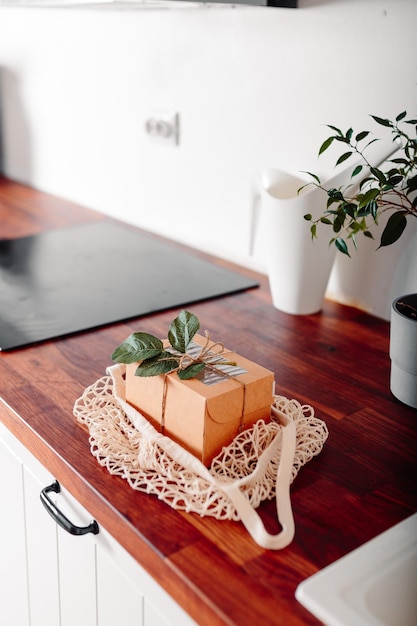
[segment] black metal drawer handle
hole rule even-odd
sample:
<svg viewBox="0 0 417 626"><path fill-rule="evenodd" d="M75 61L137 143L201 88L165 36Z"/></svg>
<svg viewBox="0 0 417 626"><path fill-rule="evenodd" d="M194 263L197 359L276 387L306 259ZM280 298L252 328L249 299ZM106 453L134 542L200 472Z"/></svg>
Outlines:
<svg viewBox="0 0 417 626"><path fill-rule="evenodd" d="M40 495L41 502L54 520L66 531L73 535L83 535L88 533L99 534L99 528L98 523L94 520L87 526L81 527L74 525L64 514L50 498L48 495L51 492L60 493L61 489L59 483L55 480L52 484L42 489Z"/></svg>

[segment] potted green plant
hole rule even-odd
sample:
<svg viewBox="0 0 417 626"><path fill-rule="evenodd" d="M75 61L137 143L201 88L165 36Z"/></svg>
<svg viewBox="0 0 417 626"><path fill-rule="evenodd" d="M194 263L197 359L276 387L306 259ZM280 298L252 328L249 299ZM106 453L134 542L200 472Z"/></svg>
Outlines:
<svg viewBox="0 0 417 626"><path fill-rule="evenodd" d="M311 213L303 216L309 222L312 239L318 237L318 229L323 226L331 229L333 234L329 245L335 245L338 251L350 257L350 250L358 248L358 237L374 238L373 231L384 217L386 221L379 238L378 249L398 242L411 221L417 219L417 119L407 118L406 110L392 120L372 115L373 120L379 125L391 130L393 142L398 144L398 152L382 166L375 167L367 158L367 148L379 139L373 137L370 131L354 132L351 127L345 132L334 126L327 126L334 132L320 146L319 155L323 154L331 145L339 145L342 150L336 161L336 166L355 157L355 165L351 173L350 184L342 188L325 188L317 175L307 172L313 179L312 184L321 189L327 194L327 204L320 216L313 219ZM392 305L390 346L391 368L391 390L396 397L410 406L417 408L417 294L409 294L395 300ZM361 173L366 167L367 175L361 179Z"/></svg>

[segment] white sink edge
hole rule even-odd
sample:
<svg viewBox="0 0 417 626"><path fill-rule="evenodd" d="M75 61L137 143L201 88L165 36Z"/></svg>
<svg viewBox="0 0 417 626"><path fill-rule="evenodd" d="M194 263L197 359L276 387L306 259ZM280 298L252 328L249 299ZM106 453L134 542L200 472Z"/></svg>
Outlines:
<svg viewBox="0 0 417 626"><path fill-rule="evenodd" d="M375 593L379 582L394 569L398 572L403 563L405 572L409 559L417 560L417 512L376 537L300 583L295 594L296 599L308 610L325 624L330 626L385 626L392 622L383 620L372 611L367 599L370 592ZM417 598L417 570L416 572L416 594ZM414 625L417 626L417 617Z"/></svg>

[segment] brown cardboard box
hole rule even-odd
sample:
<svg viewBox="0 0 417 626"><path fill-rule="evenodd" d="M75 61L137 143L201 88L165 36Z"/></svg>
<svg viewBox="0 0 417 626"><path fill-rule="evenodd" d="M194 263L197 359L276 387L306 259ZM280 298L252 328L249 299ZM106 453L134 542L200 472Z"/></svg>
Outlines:
<svg viewBox="0 0 417 626"><path fill-rule="evenodd" d="M176 372L172 372L166 376L166 398L163 433L172 438L197 457L208 467L211 463L212 459L221 451L222 447L229 444L239 431L240 427L248 428L261 418L268 422L270 418L270 409L273 397L274 373L234 353L229 353L224 357L228 360L236 361L239 367L229 369L232 376L243 368L244 372L232 378L217 376L218 381L213 384L207 384L196 378L184 381L179 379ZM135 376L137 362L127 366L126 379L126 400L148 418L157 429L161 431L163 396L164 390L164 376L144 377ZM196 335L192 341L202 346L207 341L204 337Z"/></svg>

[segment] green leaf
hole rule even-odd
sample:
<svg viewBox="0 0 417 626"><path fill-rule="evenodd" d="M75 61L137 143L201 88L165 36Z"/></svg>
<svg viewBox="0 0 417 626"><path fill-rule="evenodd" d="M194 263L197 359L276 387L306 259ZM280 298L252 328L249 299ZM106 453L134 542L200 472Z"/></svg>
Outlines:
<svg viewBox="0 0 417 626"><path fill-rule="evenodd" d="M373 182L371 183L375 182L374 179L375 178L369 177L366 178L361 180L360 184L360 188L361 190L368 184L366 183Z"/></svg>
<svg viewBox="0 0 417 626"><path fill-rule="evenodd" d="M388 220L381 237L380 246L381 247L390 245L399 239L407 225L407 221L406 217L407 213L404 211L398 211L393 213Z"/></svg>
<svg viewBox="0 0 417 626"><path fill-rule="evenodd" d="M392 127L393 125L391 121L387 119L381 118L377 116L371 115L371 116L377 123L386 127Z"/></svg>
<svg viewBox="0 0 417 626"><path fill-rule="evenodd" d="M352 135L353 135L353 130L354 129L350 128L349 129L346 133L346 138L349 143L350 143Z"/></svg>
<svg viewBox="0 0 417 626"><path fill-rule="evenodd" d="M336 233L340 232L344 225L345 219L345 215L343 212L339 213L338 213L334 221L333 226L333 231Z"/></svg>
<svg viewBox="0 0 417 626"><path fill-rule="evenodd" d="M365 147L365 149L366 149L375 142L381 141L380 140L379 138L375 138L371 140Z"/></svg>
<svg viewBox="0 0 417 626"><path fill-rule="evenodd" d="M316 238L317 236L316 232L317 230L317 225L315 224L313 224L310 229L312 239Z"/></svg>
<svg viewBox="0 0 417 626"><path fill-rule="evenodd" d="M330 196L329 195L326 205L328 210L333 204L338 203L342 200L341 199L337 199ZM330 213L335 212L333 211L327 211L325 212Z"/></svg>
<svg viewBox="0 0 417 626"><path fill-rule="evenodd" d="M156 356L163 351L163 343L156 337L147 333L137 332L132 334L120 345L116 348L111 357L113 361L121 363L129 364Z"/></svg>
<svg viewBox="0 0 417 626"><path fill-rule="evenodd" d="M346 203L343 208L344 208L344 210L353 220L355 217L355 212L357 208L357 205L353 203Z"/></svg>
<svg viewBox="0 0 417 626"><path fill-rule="evenodd" d="M374 188L369 190L360 197L358 197L359 203L359 208L363 208L364 207L368 204L373 201L378 197L380 193L379 189Z"/></svg>
<svg viewBox="0 0 417 626"><path fill-rule="evenodd" d="M396 118L397 123L398 122L402 120L407 114L406 110L405 112L404 110L403 112L399 114Z"/></svg>
<svg viewBox="0 0 417 626"><path fill-rule="evenodd" d="M304 173L310 176L315 179L320 186L321 182L318 176L310 172L306 171L301 171ZM310 184L312 183L308 183L308 184L303 186L298 189L298 192Z"/></svg>
<svg viewBox="0 0 417 626"><path fill-rule="evenodd" d="M363 131L359 133L358 133L355 138L356 142L360 142L361 141L369 135L369 131Z"/></svg>
<svg viewBox="0 0 417 626"><path fill-rule="evenodd" d="M182 310L178 316L171 323L168 334L168 338L172 347L181 353L185 353L194 336L198 331L200 327L200 323L197 317L188 311Z"/></svg>
<svg viewBox="0 0 417 626"><path fill-rule="evenodd" d="M362 171L363 167L362 165L357 165L359 166L356 166L351 175L352 178L357 175Z"/></svg>
<svg viewBox="0 0 417 626"><path fill-rule="evenodd" d="M370 170L371 173L378 179L381 184L383 184L386 182L386 178L383 172L377 168L371 167Z"/></svg>
<svg viewBox="0 0 417 626"><path fill-rule="evenodd" d="M187 380L192 378L199 374L205 367L205 363L194 363L196 364L192 364L186 368L178 370L177 374L180 379L183 380Z"/></svg>
<svg viewBox="0 0 417 626"><path fill-rule="evenodd" d="M329 137L323 142L319 150L319 157L325 150L329 149L328 148L332 143L334 139L333 137Z"/></svg>
<svg viewBox="0 0 417 626"><path fill-rule="evenodd" d="M374 200L370 202L369 205L370 212L375 222L377 221L378 205L376 201Z"/></svg>
<svg viewBox="0 0 417 626"><path fill-rule="evenodd" d="M352 151L348 151L350 152L346 152L339 157L336 163L336 166L342 163L348 159L353 153Z"/></svg>
<svg viewBox="0 0 417 626"><path fill-rule="evenodd" d="M348 229L352 231L353 234L356 234L360 232L365 229L362 226L362 220L360 221L353 221L348 225Z"/></svg>
<svg viewBox="0 0 417 626"><path fill-rule="evenodd" d="M407 185L408 193L412 192L417 190L417 175L415 175L407 180Z"/></svg>
<svg viewBox="0 0 417 626"><path fill-rule="evenodd" d="M398 175L394 175L390 176L387 182L391 187L395 187L400 183L402 182L404 176L396 174Z"/></svg>
<svg viewBox="0 0 417 626"><path fill-rule="evenodd" d="M310 214L305 214L304 217L305 220L310 221L312 220L312 214L308 213Z"/></svg>
<svg viewBox="0 0 417 626"><path fill-rule="evenodd" d="M339 136L343 136L343 135L342 131L338 128L334 126L330 125L328 125L326 126L336 132Z"/></svg>
<svg viewBox="0 0 417 626"><path fill-rule="evenodd" d="M337 238L334 243L335 243L337 249L342 253L350 257L350 256L347 245L343 238Z"/></svg>
<svg viewBox="0 0 417 626"><path fill-rule="evenodd" d="M320 222L327 225L331 225L332 223L330 219L329 221L329 219L325 217L321 217L320 220Z"/></svg>
<svg viewBox="0 0 417 626"><path fill-rule="evenodd" d="M168 373L177 368L178 368L178 360L173 358L171 353L164 351L160 355L143 361L138 367L135 372L135 376L146 377L150 377Z"/></svg>
<svg viewBox="0 0 417 626"><path fill-rule="evenodd" d="M332 188L327 191L328 197L334 200L341 201L345 200L344 199L343 194L338 189Z"/></svg>
<svg viewBox="0 0 417 626"><path fill-rule="evenodd" d="M366 229L363 233L364 236L368 238L372 239L374 238L371 232L367 230Z"/></svg>

